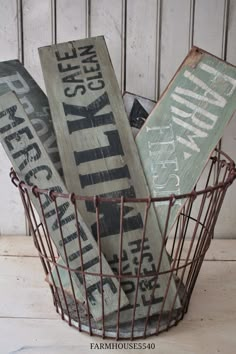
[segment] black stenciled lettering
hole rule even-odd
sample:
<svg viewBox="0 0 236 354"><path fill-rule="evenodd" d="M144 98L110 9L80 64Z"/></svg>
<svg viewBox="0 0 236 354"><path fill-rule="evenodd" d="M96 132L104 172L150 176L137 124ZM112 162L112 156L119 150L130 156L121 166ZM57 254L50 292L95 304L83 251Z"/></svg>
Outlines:
<svg viewBox="0 0 236 354"><path fill-rule="evenodd" d="M92 66L85 65L83 66L83 70L85 74L98 71L100 70L100 64L98 63L95 64L97 65L90 65Z"/></svg>
<svg viewBox="0 0 236 354"><path fill-rule="evenodd" d="M75 161L77 166L82 163L84 163L90 161L94 161L99 159L103 159L108 157L121 155L122 157L124 154L123 149L120 140L119 134L117 130L112 130L114 131L110 131L104 132L104 135L106 135L108 139L109 145L102 147L89 150L85 151L77 152L75 150L74 155Z"/></svg>
<svg viewBox="0 0 236 354"><path fill-rule="evenodd" d="M106 106L110 104L108 96L106 92L105 92L94 101L87 106L70 105L70 104L63 103L64 112L66 116L69 115L78 116L82 118L71 121L68 119L67 123L70 135L71 134L76 131L84 129L92 128L108 124L115 124L113 113L111 112L104 114L97 115L98 112Z"/></svg>
<svg viewBox="0 0 236 354"><path fill-rule="evenodd" d="M25 182L29 185L33 185L36 183L31 182L31 178L34 177L34 179L37 179L37 176L40 172L45 171L46 175L46 180L50 180L52 176L52 172L50 168L49 167L45 165L40 165L42 166L38 166L29 171L25 176Z"/></svg>
<svg viewBox="0 0 236 354"><path fill-rule="evenodd" d="M63 226L68 223L75 219L75 217L74 213L69 215L63 219L63 217L70 205L70 203L69 202L65 202L57 207L58 213L58 220L56 217L56 219L52 225L52 230L54 231L58 229L59 227L59 220L62 227ZM47 219L55 215L56 213L56 212L55 208L54 208L46 213L45 214L45 218Z"/></svg>
<svg viewBox="0 0 236 354"><path fill-rule="evenodd" d="M32 140L33 139L33 135L29 128L30 127L25 127L22 129L18 130L18 131L11 134L6 137L5 138L4 140L7 146L9 151L16 149L13 144L15 142L17 142L17 146L22 139L22 135L25 134L28 140Z"/></svg>
<svg viewBox="0 0 236 354"><path fill-rule="evenodd" d="M102 78L102 74L103 73L99 72L94 76L90 76L86 78L88 80L86 81L91 81L101 79Z"/></svg>
<svg viewBox="0 0 236 354"><path fill-rule="evenodd" d="M99 292L97 293L101 294L101 281L99 280L98 282L91 285L86 288L87 292L89 301L94 305L96 304L96 299L94 295L92 294L95 292ZM108 285L113 294L115 294L117 293L117 289L112 279L110 278L103 278L102 281L102 287L104 288L105 285Z"/></svg>
<svg viewBox="0 0 236 354"><path fill-rule="evenodd" d="M42 203L42 207L44 210L44 212L47 207L48 209L48 206L52 203L53 203L52 199L48 196L50 195L44 194L43 194L41 198ZM54 187L50 189L52 189L56 192L61 193L63 192L62 188L59 186L54 186ZM43 199L45 199L44 203L43 200Z"/></svg>
<svg viewBox="0 0 236 354"><path fill-rule="evenodd" d="M99 213L103 216L99 219L100 231L100 237L105 237L121 233L120 232L120 206L116 203L104 202L99 204ZM123 224L123 233L127 232L132 231L143 228L143 224L142 217L140 213L132 216L124 217L134 209L132 207L124 206L123 215L124 215ZM132 186L130 188L100 195L101 197L116 198L120 198L121 196L128 197L135 197L135 192ZM95 207L93 202L87 201L85 202L87 211L95 213L96 212ZM91 224L91 229L94 237L97 238L97 223Z"/></svg>
<svg viewBox="0 0 236 354"><path fill-rule="evenodd" d="M72 74L66 76L62 78L62 82L65 83L83 83L83 79L79 78L76 77L82 73L79 71L77 72L76 72Z"/></svg>
<svg viewBox="0 0 236 354"><path fill-rule="evenodd" d="M130 178L130 175L129 170L127 165L125 165L125 166L104 171L102 171L95 173L84 175L79 174L80 184L81 182L81 187L84 188L90 185L106 182L123 178Z"/></svg>
<svg viewBox="0 0 236 354"><path fill-rule="evenodd" d="M85 94L86 90L85 86L83 85L77 85L73 88L68 87L66 89L65 87L64 93L66 97L72 97L76 96L77 93L80 89L80 94L83 95Z"/></svg>
<svg viewBox="0 0 236 354"><path fill-rule="evenodd" d="M131 248L131 253L137 253L141 251L142 241L142 239L137 239L139 240L130 241L128 244L129 247L132 248L132 246L136 246L132 249ZM144 238L143 247L143 251L151 249L149 245L145 245L145 243L148 243L148 239L146 238Z"/></svg>
<svg viewBox="0 0 236 354"><path fill-rule="evenodd" d="M88 252L93 249L93 246L90 244L87 245L81 248L81 253L80 250L77 251L73 253L68 257L71 262L78 258L82 253L82 255ZM87 264L88 268L91 267L91 265L88 266L88 263L91 261L87 262ZM84 265L84 270L87 269L86 267L85 269L85 263Z"/></svg>
<svg viewBox="0 0 236 354"><path fill-rule="evenodd" d="M64 64L67 66L63 66L63 63L59 63L58 66L59 71L62 73L78 69L80 69L80 66L79 65L73 66L69 63Z"/></svg>
<svg viewBox="0 0 236 354"><path fill-rule="evenodd" d="M75 48L71 48L71 53L67 52L64 52L63 54L58 51L55 52L55 55L58 61L61 61L69 59L77 58L77 53Z"/></svg>
<svg viewBox="0 0 236 354"><path fill-rule="evenodd" d="M37 133L47 152L50 157L50 158L57 170L60 175L63 176L63 171L61 165L60 157L57 144L56 137L54 133L54 130L50 119L50 115L51 114L47 113L47 117L33 118L31 121Z"/></svg>
<svg viewBox="0 0 236 354"><path fill-rule="evenodd" d="M0 128L0 133L2 134L6 132L14 127L18 126L19 125L25 121L24 118L18 117L15 116L16 110L17 110L17 106L15 105L0 113L0 124L1 122L1 118L7 115L7 114L9 115L8 118L10 122L9 124L5 125L5 126Z"/></svg>
<svg viewBox="0 0 236 354"><path fill-rule="evenodd" d="M102 80L98 80L95 82L89 82L88 84L88 88L93 91L98 90L100 90L104 88L105 86L105 82Z"/></svg>
<svg viewBox="0 0 236 354"><path fill-rule="evenodd" d="M94 49L94 45L87 45L89 46L79 47L78 50L80 51L80 55L81 57L88 56L87 58L82 58L82 63L98 63L97 55L95 50Z"/></svg>
<svg viewBox="0 0 236 354"><path fill-rule="evenodd" d="M149 306L151 304L155 305L154 304L162 303L164 299L164 297L162 296L158 297L154 297L153 295L152 300L151 302L151 296L148 300L144 294L141 296L142 300L144 306Z"/></svg>
<svg viewBox="0 0 236 354"><path fill-rule="evenodd" d="M25 158L23 162L19 165L19 169L20 171L24 169L28 164L39 159L41 155L41 152L37 144L35 143L28 145L27 147L13 154L12 155L13 159L16 159L22 156L26 157Z"/></svg>

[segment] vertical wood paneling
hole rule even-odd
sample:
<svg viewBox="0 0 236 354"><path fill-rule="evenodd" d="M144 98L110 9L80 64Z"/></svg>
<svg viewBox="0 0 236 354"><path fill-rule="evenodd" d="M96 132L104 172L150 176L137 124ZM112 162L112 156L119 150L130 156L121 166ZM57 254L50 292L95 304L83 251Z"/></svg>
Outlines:
<svg viewBox="0 0 236 354"><path fill-rule="evenodd" d="M67 41L72 40L77 40L86 37L86 0L76 0L78 1L70 0L57 0L57 10L56 8L57 16L57 41L58 43Z"/></svg>
<svg viewBox="0 0 236 354"><path fill-rule="evenodd" d="M0 143L0 205L0 235L11 235L15 234L21 235L25 235L26 232L24 211L23 207L19 193L17 189L11 182L9 176L10 169L12 165L7 156Z"/></svg>
<svg viewBox="0 0 236 354"><path fill-rule="evenodd" d="M236 65L236 1L234 0L233 1L231 0L230 3L228 21L228 30L227 49L227 55L226 57L227 61L228 61L233 64Z"/></svg>
<svg viewBox="0 0 236 354"><path fill-rule="evenodd" d="M195 10L194 29L194 45L206 50L211 53L221 57L222 53L223 30L224 16L224 0L196 0Z"/></svg>
<svg viewBox="0 0 236 354"><path fill-rule="evenodd" d="M25 226L25 218L22 203L18 191L10 182L9 173L11 164L0 143L0 196L1 194L0 203L0 234L25 234L26 231ZM7 1L1 0L0 3L1 10L0 15L0 61L14 59L18 58L19 54L18 46L19 42L18 33L19 18L17 15L17 0L9 0Z"/></svg>
<svg viewBox="0 0 236 354"><path fill-rule="evenodd" d="M17 24L17 4L16 0L10 0L6 1L2 0L0 2L0 49L1 47L0 54L0 61L2 61L10 59L14 59L18 58L18 47Z"/></svg>
<svg viewBox="0 0 236 354"><path fill-rule="evenodd" d="M161 43L161 54L160 65L161 63L160 71L161 75L160 86L161 93L164 90L171 79L187 54L189 47L189 36L190 14L190 0L164 0L162 6L162 20Z"/></svg>
<svg viewBox="0 0 236 354"><path fill-rule="evenodd" d="M157 1L153 0L145 1L141 0L131 1L129 0L127 4L127 52L126 75L126 90L148 98L153 99L155 98L155 88L156 56L157 16Z"/></svg>
<svg viewBox="0 0 236 354"><path fill-rule="evenodd" d="M52 44L52 35L51 12L51 0L42 0L38 1L30 0L23 0L23 28L24 50L24 63L26 68L37 82L41 88L45 91L45 88L41 69L40 64L38 52L38 47Z"/></svg>
<svg viewBox="0 0 236 354"><path fill-rule="evenodd" d="M90 32L91 36L104 35L108 48L118 81L121 86L121 58L122 36L122 0L91 0L91 10L90 17L91 21Z"/></svg>

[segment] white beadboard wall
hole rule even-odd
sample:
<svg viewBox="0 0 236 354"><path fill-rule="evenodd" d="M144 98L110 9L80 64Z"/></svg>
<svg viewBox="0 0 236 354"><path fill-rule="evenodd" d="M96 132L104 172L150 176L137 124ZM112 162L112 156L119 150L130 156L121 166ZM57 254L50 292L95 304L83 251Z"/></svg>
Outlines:
<svg viewBox="0 0 236 354"><path fill-rule="evenodd" d="M236 65L236 0L39 0L0 0L0 61L19 58L42 88L44 87L37 49L38 47L64 41L83 38L87 36L104 35L106 39L118 80L122 91L127 90L154 99L159 97L192 45L196 45ZM2 148L0 146L0 234L23 234L27 233L24 213L20 199L8 176L10 164ZM236 182L225 200L215 233L216 237L227 238L236 238ZM227 129L222 140L223 149L236 161L236 117Z"/></svg>

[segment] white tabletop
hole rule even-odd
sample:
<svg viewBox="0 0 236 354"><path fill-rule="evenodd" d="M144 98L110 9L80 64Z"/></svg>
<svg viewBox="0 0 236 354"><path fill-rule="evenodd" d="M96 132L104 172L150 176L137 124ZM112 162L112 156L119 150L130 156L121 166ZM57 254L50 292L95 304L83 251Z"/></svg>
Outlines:
<svg viewBox="0 0 236 354"><path fill-rule="evenodd" d="M60 354L97 353L100 346L99 353L117 354L122 352L127 353L143 353L144 349L102 349L103 343L118 343L111 340L105 340L80 333L63 322L54 308L50 291L47 284L44 280L43 270L32 241L31 237L0 236L0 354L12 353L29 354ZM200 273L192 298L189 309L183 320L175 327L157 337L153 337L133 343L143 343L155 346L155 350L149 349L149 353L172 354L209 354L213 353L236 354L236 240L213 240Z"/></svg>

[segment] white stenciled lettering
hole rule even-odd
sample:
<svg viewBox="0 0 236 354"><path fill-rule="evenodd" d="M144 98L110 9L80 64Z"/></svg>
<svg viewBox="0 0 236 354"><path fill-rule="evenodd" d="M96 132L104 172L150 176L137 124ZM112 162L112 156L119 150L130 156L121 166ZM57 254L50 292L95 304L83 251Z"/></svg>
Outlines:
<svg viewBox="0 0 236 354"><path fill-rule="evenodd" d="M204 71L212 75L214 75L214 79L216 79L219 77L221 77L224 81L229 83L232 87L231 88L228 92L225 92L225 95L228 96L232 96L236 88L236 79L229 76L220 72L214 68L206 64L201 62L200 64L199 62L199 68L200 68Z"/></svg>
<svg viewBox="0 0 236 354"><path fill-rule="evenodd" d="M176 138L178 142L186 146L192 150L198 152L200 152L200 149L196 142L195 143L194 138L204 138L208 137L208 134L205 132L182 120L178 118L173 116L172 118L174 122L178 125L183 127L186 130L194 133L194 135L187 134L187 139L186 139L181 136L177 135Z"/></svg>
<svg viewBox="0 0 236 354"><path fill-rule="evenodd" d="M183 95L188 96L200 101L206 102L212 104L216 106L223 107L226 105L226 99L210 88L208 85L198 78L193 74L186 70L184 73L184 77L188 78L191 81L197 86L203 90L204 92L203 94L195 93L197 92L191 90L179 87L176 87L175 92L180 94ZM212 98L208 97L212 95Z"/></svg>
<svg viewBox="0 0 236 354"><path fill-rule="evenodd" d="M200 107L180 96L174 93L171 95L173 99L174 100L192 111L190 113L186 113L186 112L174 107L175 106L171 106L171 111L178 114L180 116L184 118L191 118L192 122L201 129L210 130L212 129L217 121L218 117L216 115L209 112L201 107ZM207 123L203 120L207 120Z"/></svg>

